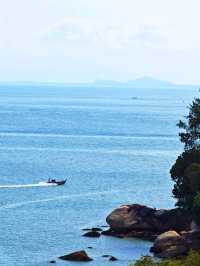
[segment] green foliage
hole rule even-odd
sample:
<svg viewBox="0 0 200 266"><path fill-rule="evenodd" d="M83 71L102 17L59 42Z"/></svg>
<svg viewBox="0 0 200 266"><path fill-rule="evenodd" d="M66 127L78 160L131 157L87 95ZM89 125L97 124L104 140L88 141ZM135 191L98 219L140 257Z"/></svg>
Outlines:
<svg viewBox="0 0 200 266"><path fill-rule="evenodd" d="M144 257L136 262L135 264L131 264L130 266L200 266L200 255L199 253L194 251L190 251L189 255L186 257L182 259L177 259L165 260L158 262L153 259L154 258L148 257Z"/></svg>
<svg viewBox="0 0 200 266"><path fill-rule="evenodd" d="M181 142L185 143L184 144L184 151L177 159L175 163L172 167L170 171L172 179L175 183L172 193L177 200L176 206L189 210L198 224L200 224L200 206L197 202L197 196L200 191L200 99L195 99L189 107L189 114L186 118L186 121L179 121L178 126L183 130L179 134Z"/></svg>
<svg viewBox="0 0 200 266"><path fill-rule="evenodd" d="M183 129L183 131L179 133L180 138L181 142L183 142L185 146L185 150L189 150L195 148L199 148L200 142L199 144L200 136L200 99L198 98L196 98L189 107L189 114L190 115L186 116L186 121L184 121L180 120L178 124L177 124L179 128Z"/></svg>
<svg viewBox="0 0 200 266"><path fill-rule="evenodd" d="M155 262L154 261L151 257L146 256L144 257L140 260L136 261L136 263L134 264L129 265L131 266L155 266L159 265Z"/></svg>
<svg viewBox="0 0 200 266"><path fill-rule="evenodd" d="M193 208L193 212L194 220L198 223L196 224L200 224L200 192L197 192L199 193L195 196L194 201Z"/></svg>
<svg viewBox="0 0 200 266"><path fill-rule="evenodd" d="M170 171L171 176L173 180L175 183L174 188L172 192L175 198L177 198L177 201L176 205L183 208L191 210L193 206L193 202L196 195L200 190L200 150L195 149L191 149L182 153L177 159L175 163L172 167Z"/></svg>

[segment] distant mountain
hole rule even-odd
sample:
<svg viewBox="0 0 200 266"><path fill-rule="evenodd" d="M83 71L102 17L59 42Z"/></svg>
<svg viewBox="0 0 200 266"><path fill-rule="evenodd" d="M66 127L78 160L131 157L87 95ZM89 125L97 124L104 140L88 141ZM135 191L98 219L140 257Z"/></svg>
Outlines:
<svg viewBox="0 0 200 266"><path fill-rule="evenodd" d="M134 80L128 81L128 84L132 85L133 87L133 85L139 87L152 87L150 88L155 87L172 87L177 85L171 82L161 80L150 77L141 77L143 78L139 78Z"/></svg>
<svg viewBox="0 0 200 266"><path fill-rule="evenodd" d="M93 83L93 86L98 87L119 87L138 88L199 88L199 85L178 84L171 82L154 78L153 77L146 76L139 78L138 78L134 80L130 80L126 82L122 82L109 80L98 80Z"/></svg>
<svg viewBox="0 0 200 266"><path fill-rule="evenodd" d="M98 80L94 82L94 85L97 86L121 86L143 88L153 88L172 87L179 86L171 82L161 80L146 76L143 77L134 80L130 80L126 82L122 82L109 80Z"/></svg>
<svg viewBox="0 0 200 266"><path fill-rule="evenodd" d="M177 84L167 81L162 80L147 76L143 76L145 77L138 78L134 80L130 80L126 82L122 82L113 80L97 80L93 82L70 83L44 82L29 82L31 81L23 82L0 82L0 86L8 85L13 86L20 86L24 87L29 86L38 87L36 86L52 87L56 86L61 87L83 87L110 88L189 88L199 88L200 86L198 85Z"/></svg>

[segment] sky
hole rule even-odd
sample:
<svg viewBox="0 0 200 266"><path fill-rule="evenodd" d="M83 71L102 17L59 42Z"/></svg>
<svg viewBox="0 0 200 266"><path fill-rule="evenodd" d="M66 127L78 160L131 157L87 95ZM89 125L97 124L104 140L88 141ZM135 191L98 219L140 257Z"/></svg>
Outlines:
<svg viewBox="0 0 200 266"><path fill-rule="evenodd" d="M125 81L144 76L151 76L156 78L184 84L200 84L200 33L199 29L200 23L200 0L194 0L72 0L0 0L0 81L76 82L90 82L94 80L110 80Z"/></svg>

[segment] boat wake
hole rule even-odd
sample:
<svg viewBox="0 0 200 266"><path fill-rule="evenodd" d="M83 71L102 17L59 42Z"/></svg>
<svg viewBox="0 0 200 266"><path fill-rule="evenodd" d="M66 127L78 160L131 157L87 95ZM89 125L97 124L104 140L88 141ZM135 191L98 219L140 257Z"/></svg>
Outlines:
<svg viewBox="0 0 200 266"><path fill-rule="evenodd" d="M82 198L93 199L93 197L97 198L99 197L101 198L107 196L105 195L110 195L117 194L123 191L120 190L112 190L108 191L92 192L77 194L66 195L49 198L33 200L29 201L13 203L0 206L0 210L13 209L19 208L25 206L34 204L38 204L45 203L53 201L53 202L58 201L63 201L69 199L69 200L73 200L78 198ZM133 192L133 190L127 190L127 192Z"/></svg>
<svg viewBox="0 0 200 266"><path fill-rule="evenodd" d="M7 189L11 188L9 189L16 188L29 188L36 187L51 186L56 186L58 185L54 183L40 182L39 183L33 184L22 184L16 185L18 184L14 185L0 185L0 189Z"/></svg>

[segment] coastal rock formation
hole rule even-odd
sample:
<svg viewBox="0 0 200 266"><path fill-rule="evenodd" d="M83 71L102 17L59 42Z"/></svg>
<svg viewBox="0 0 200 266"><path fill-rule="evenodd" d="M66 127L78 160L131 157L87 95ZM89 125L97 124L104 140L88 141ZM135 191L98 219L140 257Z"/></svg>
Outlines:
<svg viewBox="0 0 200 266"><path fill-rule="evenodd" d="M155 241L150 251L160 258L178 258L188 254L190 249L200 251L200 232L199 227L195 226L191 216L189 213L179 208L168 210L159 210L137 204L133 204L131 205L123 205L112 212L107 216L106 220L110 227L108 230L102 232L103 235L109 235L117 237L133 237L151 241Z"/></svg>
<svg viewBox="0 0 200 266"><path fill-rule="evenodd" d="M150 251L154 253L157 257L164 258L169 258L180 257L187 254L189 250L189 247L185 239L179 234L175 231L168 231L158 236L155 241L153 246Z"/></svg>
<svg viewBox="0 0 200 266"><path fill-rule="evenodd" d="M188 245L190 249L191 249L195 250L200 251L200 230L198 231L194 231L184 232L180 235L184 238Z"/></svg>
<svg viewBox="0 0 200 266"><path fill-rule="evenodd" d="M159 210L137 204L131 205L123 205L112 212L107 216L106 220L110 227L110 229L102 233L105 235L110 235L122 237L122 236L131 237L136 237L149 240L155 240L158 235L162 233L170 230L174 230L178 232L185 230L189 230L191 222L191 218L188 214L177 208L170 210Z"/></svg>
<svg viewBox="0 0 200 266"><path fill-rule="evenodd" d="M188 254L187 253L192 249L193 250L200 251L200 231L195 231L181 232L179 235L177 232L173 231L169 231L162 234L158 236L153 245L150 251L154 253L157 257L164 258L176 258L181 257Z"/></svg>
<svg viewBox="0 0 200 266"><path fill-rule="evenodd" d="M59 259L71 261L76 261L85 262L92 261L92 257L91 259L83 249L82 251L78 251L73 253L70 253L70 254L59 257Z"/></svg>

